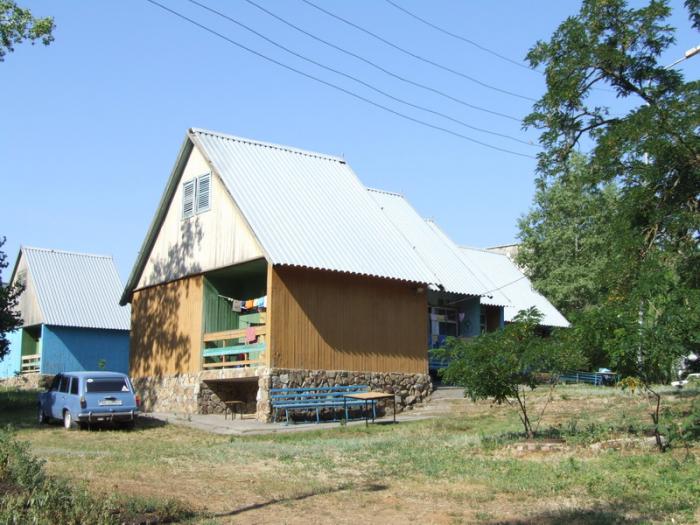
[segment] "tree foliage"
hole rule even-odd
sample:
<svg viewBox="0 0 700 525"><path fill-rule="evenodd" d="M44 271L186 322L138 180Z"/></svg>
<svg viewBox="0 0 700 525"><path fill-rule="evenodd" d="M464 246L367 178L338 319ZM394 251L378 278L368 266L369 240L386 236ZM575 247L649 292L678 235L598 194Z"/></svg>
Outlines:
<svg viewBox="0 0 700 525"><path fill-rule="evenodd" d="M48 45L54 40L53 33L55 26L53 17L38 18L34 17L29 9L20 8L13 0L0 0L0 62L4 61L5 55L14 51L14 46L28 40L33 43L39 39L44 45Z"/></svg>
<svg viewBox="0 0 700 525"><path fill-rule="evenodd" d="M544 148L538 163L538 191L535 209L522 221L523 261L532 270L535 285L551 292L575 322L579 345L604 352L610 364L623 374L639 377L646 383L667 378L672 362L700 344L700 252L698 245L700 226L700 81L685 81L680 73L661 64L658 57L674 42L674 29L665 22L671 10L664 0L651 0L644 8L629 8L624 0L584 0L580 12L564 21L548 42L538 42L528 55L532 66L544 66L548 89L524 122L543 131L540 140ZM585 240L588 254L572 257L570 238L574 231ZM692 23L698 24L697 0L686 1ZM610 98L596 88L612 89L616 97L612 107L601 102ZM590 147L578 160L575 151ZM558 259L562 265L558 271L551 269ZM622 100L629 111L621 112Z"/></svg>
<svg viewBox="0 0 700 525"><path fill-rule="evenodd" d="M22 320L20 315L16 308L17 306L19 297L23 290L23 286L21 284L13 286L9 283L7 285L3 284L2 271L8 267L7 258L6 254L0 250L0 360L2 360L9 351L9 341L5 335L15 330L22 325ZM0 241L0 249L4 244L6 239L3 237Z"/></svg>
<svg viewBox="0 0 700 525"><path fill-rule="evenodd" d="M609 250L607 234L618 197L617 187L611 183L593 187L589 183L585 156L573 154L566 166L566 172L559 178L539 178L532 210L519 221L520 234L522 241L517 255L518 263L527 269L530 278L537 283L537 288L566 316L572 316L589 305L597 303L605 291L605 283L598 278L602 271L606 258L601 256Z"/></svg>
<svg viewBox="0 0 700 525"><path fill-rule="evenodd" d="M564 371L577 368L582 361L579 355L556 337L544 338L537 334L537 328L543 316L534 307L520 312L504 329L479 336L471 340L452 338L448 340L445 351L450 363L443 372L443 377L446 381L465 387L465 395L473 400L490 399L499 404L506 402L516 405L526 436L533 437L538 421L533 422L527 400L527 391L537 387L539 375L544 372L556 375Z"/></svg>
<svg viewBox="0 0 700 525"><path fill-rule="evenodd" d="M538 163L538 194L534 211L520 223L524 247L523 262L533 269L535 285L573 294L568 298L557 297L574 323L572 343L589 354L603 355L614 370L635 380L653 401L652 418L658 431L660 398L651 384L669 379L673 363L700 345L700 139L700 81L686 81L680 72L661 64L660 57L674 42L674 28L665 22L671 12L666 0L650 0L646 6L631 9L624 0L584 0L578 14L565 20L547 42L538 42L528 55L531 66L544 66L548 90L524 122L543 131L539 139L544 148ZM592 252L581 259L567 256L567 233L578 230ZM551 201L576 202L576 192L583 203L595 203L581 211L589 220L583 222L577 210L549 206ZM687 0L685 4L692 26L700 30L700 1ZM544 272L562 253L560 273L544 277ZM579 165L577 183L571 183L571 164ZM615 197L608 201L591 201L607 191ZM615 100L608 104L604 89L613 92ZM587 280L582 278L582 265L589 263ZM576 151L582 151L582 163L572 159ZM609 207L598 211L597 205Z"/></svg>

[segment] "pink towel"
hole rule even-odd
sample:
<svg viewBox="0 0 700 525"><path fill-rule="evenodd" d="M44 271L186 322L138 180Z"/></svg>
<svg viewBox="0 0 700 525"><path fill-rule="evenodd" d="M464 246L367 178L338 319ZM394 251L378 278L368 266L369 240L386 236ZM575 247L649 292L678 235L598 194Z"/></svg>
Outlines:
<svg viewBox="0 0 700 525"><path fill-rule="evenodd" d="M245 340L246 344L255 342L257 338L255 331L255 327L247 327L245 333Z"/></svg>

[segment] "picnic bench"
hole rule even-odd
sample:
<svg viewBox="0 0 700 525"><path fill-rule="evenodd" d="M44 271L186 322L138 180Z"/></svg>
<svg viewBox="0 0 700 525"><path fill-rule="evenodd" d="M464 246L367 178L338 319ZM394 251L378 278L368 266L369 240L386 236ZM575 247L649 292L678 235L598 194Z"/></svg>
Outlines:
<svg viewBox="0 0 700 525"><path fill-rule="evenodd" d="M352 385L350 386L325 386L302 388L274 388L270 390L271 405L273 409L273 421L277 420L278 413L283 410L285 414L285 424L289 424L289 413L295 411L315 411L317 424L320 422L320 413L322 409L331 409L334 413L342 409L346 420L349 420L350 408L360 406L366 406L366 401L361 399L346 399L346 394L369 392L369 385ZM376 417L376 400L371 402L373 417Z"/></svg>

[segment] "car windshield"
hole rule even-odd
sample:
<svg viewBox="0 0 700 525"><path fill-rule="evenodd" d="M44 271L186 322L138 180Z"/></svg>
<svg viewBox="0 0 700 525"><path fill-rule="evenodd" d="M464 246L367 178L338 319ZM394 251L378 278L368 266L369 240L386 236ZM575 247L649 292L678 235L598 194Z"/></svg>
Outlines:
<svg viewBox="0 0 700 525"><path fill-rule="evenodd" d="M111 392L128 392L130 391L125 379L116 377L118 378L88 378L86 381L86 392L104 393Z"/></svg>

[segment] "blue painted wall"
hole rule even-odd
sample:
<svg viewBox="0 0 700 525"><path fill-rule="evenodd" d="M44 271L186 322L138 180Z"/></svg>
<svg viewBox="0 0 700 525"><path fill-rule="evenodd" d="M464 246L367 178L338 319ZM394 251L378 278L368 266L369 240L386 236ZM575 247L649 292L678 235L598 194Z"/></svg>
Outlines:
<svg viewBox="0 0 700 525"><path fill-rule="evenodd" d="M6 334L6 336L10 343L10 351L0 363L0 378L14 377L21 367L21 340L22 330L20 329L13 332Z"/></svg>
<svg viewBox="0 0 700 525"><path fill-rule="evenodd" d="M129 331L61 327L44 325L42 333L42 345L41 374L53 374L70 371L99 370L100 359L105 361L105 370L128 373L129 363Z"/></svg>

